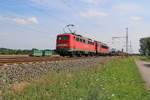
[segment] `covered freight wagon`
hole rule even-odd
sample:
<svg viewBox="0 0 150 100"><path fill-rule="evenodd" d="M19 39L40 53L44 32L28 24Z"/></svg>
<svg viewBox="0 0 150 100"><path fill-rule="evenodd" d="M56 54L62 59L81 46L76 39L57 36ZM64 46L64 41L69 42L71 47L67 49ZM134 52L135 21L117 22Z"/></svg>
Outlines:
<svg viewBox="0 0 150 100"><path fill-rule="evenodd" d="M43 50L43 56L52 56L53 54L53 50Z"/></svg>
<svg viewBox="0 0 150 100"><path fill-rule="evenodd" d="M31 57L32 56L38 57L43 56L43 52L44 51L35 49L33 50L32 51Z"/></svg>

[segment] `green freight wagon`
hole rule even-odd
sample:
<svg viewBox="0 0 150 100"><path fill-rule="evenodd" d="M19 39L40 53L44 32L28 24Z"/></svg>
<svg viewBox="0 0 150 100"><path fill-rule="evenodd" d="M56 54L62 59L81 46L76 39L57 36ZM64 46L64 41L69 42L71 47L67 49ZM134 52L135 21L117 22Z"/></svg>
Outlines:
<svg viewBox="0 0 150 100"><path fill-rule="evenodd" d="M53 51L51 50L44 50L43 52L43 56L52 56L53 55Z"/></svg>
<svg viewBox="0 0 150 100"><path fill-rule="evenodd" d="M31 56L39 57L43 56L43 51L41 50L32 50L32 55Z"/></svg>

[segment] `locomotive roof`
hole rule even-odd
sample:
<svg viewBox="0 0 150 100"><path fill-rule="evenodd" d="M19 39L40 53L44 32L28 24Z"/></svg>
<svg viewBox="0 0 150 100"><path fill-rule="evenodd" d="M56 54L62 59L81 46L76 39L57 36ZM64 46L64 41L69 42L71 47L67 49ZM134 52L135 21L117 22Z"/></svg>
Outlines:
<svg viewBox="0 0 150 100"><path fill-rule="evenodd" d="M64 33L62 34L58 34L61 35L70 35L70 34L81 37L82 38L87 39L91 41L100 43L105 46L109 46L107 44L94 40L93 40L89 38L84 37L81 35L74 33Z"/></svg>
<svg viewBox="0 0 150 100"><path fill-rule="evenodd" d="M100 43L104 46L108 46L108 45L104 43Z"/></svg>
<svg viewBox="0 0 150 100"><path fill-rule="evenodd" d="M102 42L96 41L94 42L97 42L105 46L109 46L107 44Z"/></svg>
<svg viewBox="0 0 150 100"><path fill-rule="evenodd" d="M87 39L92 41L92 39L84 37L81 35L73 33L66 33L62 34L59 35L67 35L71 34L82 38Z"/></svg>

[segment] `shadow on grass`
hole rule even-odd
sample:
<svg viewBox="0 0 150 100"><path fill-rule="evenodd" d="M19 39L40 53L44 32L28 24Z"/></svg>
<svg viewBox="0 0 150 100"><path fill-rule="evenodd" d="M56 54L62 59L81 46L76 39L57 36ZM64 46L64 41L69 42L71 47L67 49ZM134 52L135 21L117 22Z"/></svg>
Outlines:
<svg viewBox="0 0 150 100"><path fill-rule="evenodd" d="M144 64L145 67L149 67L150 69L150 64Z"/></svg>

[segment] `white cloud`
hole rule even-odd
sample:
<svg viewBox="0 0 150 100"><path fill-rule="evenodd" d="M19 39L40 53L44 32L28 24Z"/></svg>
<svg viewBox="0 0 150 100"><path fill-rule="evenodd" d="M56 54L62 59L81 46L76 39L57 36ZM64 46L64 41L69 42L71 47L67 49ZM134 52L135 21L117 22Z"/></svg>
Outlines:
<svg viewBox="0 0 150 100"><path fill-rule="evenodd" d="M131 20L136 21L141 21L143 19L141 17L137 16L133 16L132 15Z"/></svg>
<svg viewBox="0 0 150 100"><path fill-rule="evenodd" d="M108 16L108 14L107 13L94 10L90 10L86 12L82 12L80 13L81 17L85 18L89 18L102 17Z"/></svg>
<svg viewBox="0 0 150 100"><path fill-rule="evenodd" d="M29 0L32 2L37 4L44 5L48 3L49 3L50 0Z"/></svg>
<svg viewBox="0 0 150 100"><path fill-rule="evenodd" d="M91 4L95 4L95 5L106 2L108 0L81 0L79 1Z"/></svg>
<svg viewBox="0 0 150 100"><path fill-rule="evenodd" d="M42 5L40 6L50 7L51 5L55 5L57 8L57 5L61 4L62 5L70 1L71 0L53 0L55 1L47 0L30 0L33 4Z"/></svg>
<svg viewBox="0 0 150 100"><path fill-rule="evenodd" d="M104 3L109 0L78 0L81 2L91 4L97 4ZM43 5L47 5L48 4L53 2L50 0L29 0L33 3ZM73 1L74 0L54 0L53 3L57 2L58 4L58 2L63 3L65 3Z"/></svg>
<svg viewBox="0 0 150 100"><path fill-rule="evenodd" d="M13 18L12 20L19 24L38 24L39 23L36 17L31 17L29 18Z"/></svg>
<svg viewBox="0 0 150 100"><path fill-rule="evenodd" d="M12 22L12 21L18 24L39 24L39 22L37 18L33 16L34 17L26 17L12 16L0 16L0 20L6 20Z"/></svg>
<svg viewBox="0 0 150 100"><path fill-rule="evenodd" d="M61 11L65 12L71 9L69 8L71 7L67 7L71 4L71 0L30 0L30 5L33 7L37 8L41 10L46 10L46 11L48 10L53 11L51 10L57 11Z"/></svg>
<svg viewBox="0 0 150 100"><path fill-rule="evenodd" d="M142 10L141 6L137 5L139 4L131 3L121 3L123 4L118 4L114 6L114 10L120 13L127 13L128 14L133 13L137 13Z"/></svg>

